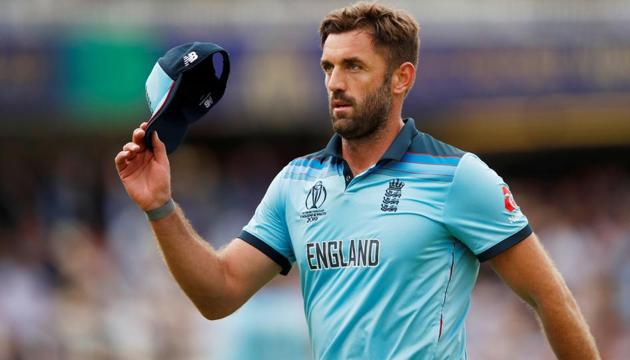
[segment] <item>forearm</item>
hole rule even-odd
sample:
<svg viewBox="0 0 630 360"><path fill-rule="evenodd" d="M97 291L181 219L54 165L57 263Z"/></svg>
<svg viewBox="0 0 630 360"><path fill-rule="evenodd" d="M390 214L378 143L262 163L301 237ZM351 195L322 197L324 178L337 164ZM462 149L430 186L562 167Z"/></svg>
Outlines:
<svg viewBox="0 0 630 360"><path fill-rule="evenodd" d="M211 318L217 318L222 317L230 313L229 291L224 267L220 257L214 249L197 234L188 221L180 208L177 205L175 211L162 219L150 221L151 226L167 265L178 284L204 316Z"/></svg>
<svg viewBox="0 0 630 360"><path fill-rule="evenodd" d="M234 241L219 253L215 252L208 243L202 240L189 223L179 207L171 208L172 202L166 201L171 198L170 167L165 145L159 138L156 130L152 136L153 151L149 151L145 146L145 131L149 124L145 122L133 131L132 142L125 144L114 160L119 177L129 196L141 209L145 210L165 260L176 281L205 317L213 319L227 316L240 306L278 272L278 266L270 259L256 249L245 242Z"/></svg>
<svg viewBox="0 0 630 360"><path fill-rule="evenodd" d="M547 293L533 304L544 329L547 338L554 352L559 359L600 359L596 345L585 320L574 298L560 277L556 291Z"/></svg>

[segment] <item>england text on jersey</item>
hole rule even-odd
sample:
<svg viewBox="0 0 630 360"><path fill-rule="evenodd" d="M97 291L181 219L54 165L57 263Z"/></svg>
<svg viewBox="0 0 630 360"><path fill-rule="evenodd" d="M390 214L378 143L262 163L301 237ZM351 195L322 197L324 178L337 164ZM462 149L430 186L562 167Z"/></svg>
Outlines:
<svg viewBox="0 0 630 360"><path fill-rule="evenodd" d="M336 269L341 268L366 267L377 267L380 261L380 241L375 239L365 240L351 240L348 241L338 240L306 243L306 253L310 270Z"/></svg>

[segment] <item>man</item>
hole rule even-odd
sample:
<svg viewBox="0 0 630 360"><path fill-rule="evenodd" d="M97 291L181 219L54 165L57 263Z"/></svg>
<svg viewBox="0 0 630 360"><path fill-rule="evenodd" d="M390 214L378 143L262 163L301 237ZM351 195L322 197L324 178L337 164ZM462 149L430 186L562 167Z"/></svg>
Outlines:
<svg viewBox="0 0 630 360"><path fill-rule="evenodd" d="M503 180L477 157L436 140L415 128L414 120L401 118L402 104L415 79L418 50L418 26L409 14L377 4L359 3L330 13L320 26L323 69L335 135L324 150L292 161L278 174L241 235L221 251L215 251L197 235L171 199L169 162L158 134L153 134L154 153L143 148L144 124L133 132L132 139L115 158L119 175L130 197L155 220L150 221L167 263L176 280L206 318L215 320L230 314L279 272L286 274L294 262L299 269L314 357L318 359L385 359L466 358L464 321L480 262L488 259L496 273L536 311L555 354L562 359L599 359L595 343L573 297L536 238Z"/></svg>

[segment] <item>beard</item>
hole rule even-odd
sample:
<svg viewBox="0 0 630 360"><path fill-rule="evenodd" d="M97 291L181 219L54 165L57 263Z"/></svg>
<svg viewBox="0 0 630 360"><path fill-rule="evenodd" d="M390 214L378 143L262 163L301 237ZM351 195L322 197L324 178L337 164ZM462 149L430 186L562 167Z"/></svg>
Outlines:
<svg viewBox="0 0 630 360"><path fill-rule="evenodd" d="M362 103L358 104L354 98L346 96L343 92L333 93L329 101L329 113L334 131L346 139L353 140L367 138L373 135L379 130L385 127L386 121L391 108L392 96L390 86L390 79L386 78L383 84L378 88L372 92L368 93ZM350 104L353 112L353 114L349 116L344 115L336 116L332 104L332 100L341 100Z"/></svg>

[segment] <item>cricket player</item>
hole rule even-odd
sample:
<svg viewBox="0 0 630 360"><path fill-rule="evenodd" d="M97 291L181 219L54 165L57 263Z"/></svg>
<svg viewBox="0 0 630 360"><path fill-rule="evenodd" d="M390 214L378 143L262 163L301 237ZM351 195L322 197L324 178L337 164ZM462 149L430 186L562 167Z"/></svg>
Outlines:
<svg viewBox="0 0 630 360"><path fill-rule="evenodd" d="M132 139L115 158L118 174L129 196L147 215L167 264L177 282L207 319L219 319L231 314L277 274L287 274L292 266L298 267L314 359L466 359L465 319L480 263L487 260L503 281L534 310L553 351L560 359L599 359L598 349L575 300L536 237L505 182L478 157L437 140L416 128L422 124L401 116L402 104L414 83L419 50L418 24L408 13L379 4L359 3L328 13L321 25L321 66L328 96L330 116L335 134L323 150L291 161L275 177L252 217L239 236L218 252L201 239L172 199L169 161L158 133L152 134L153 152L144 147L145 123L133 131Z"/></svg>

